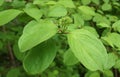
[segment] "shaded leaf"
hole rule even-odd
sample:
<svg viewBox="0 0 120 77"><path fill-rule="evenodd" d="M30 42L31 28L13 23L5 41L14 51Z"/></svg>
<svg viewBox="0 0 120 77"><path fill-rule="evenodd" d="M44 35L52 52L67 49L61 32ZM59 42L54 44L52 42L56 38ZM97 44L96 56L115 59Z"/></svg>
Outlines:
<svg viewBox="0 0 120 77"><path fill-rule="evenodd" d="M3 47L3 44L1 40L0 43L0 51Z"/></svg>
<svg viewBox="0 0 120 77"><path fill-rule="evenodd" d="M100 73L96 71L94 72L89 71L89 73L88 71L85 75L85 77L100 77Z"/></svg>
<svg viewBox="0 0 120 77"><path fill-rule="evenodd" d="M106 3L108 3L110 1L108 0L102 0Z"/></svg>
<svg viewBox="0 0 120 77"><path fill-rule="evenodd" d="M6 76L7 77L19 77L20 73L20 70L17 68L13 68L9 70Z"/></svg>
<svg viewBox="0 0 120 77"><path fill-rule="evenodd" d="M0 7L4 2L4 0L0 0Z"/></svg>
<svg viewBox="0 0 120 77"><path fill-rule="evenodd" d="M113 53L109 53L108 55L108 59L105 66L105 69L110 69L114 66L116 61L118 57Z"/></svg>
<svg viewBox="0 0 120 77"><path fill-rule="evenodd" d="M112 28L116 31L120 32L120 20L116 21L114 24L113 22Z"/></svg>
<svg viewBox="0 0 120 77"><path fill-rule="evenodd" d="M32 49L30 51L25 58L23 62L24 69L29 73L32 74L38 74L42 73L45 69L47 69L52 62L56 55L57 48L55 43L54 40L49 40L47 41L46 41L38 45Z"/></svg>
<svg viewBox="0 0 120 77"><path fill-rule="evenodd" d="M85 5L92 3L91 2L91 0L81 0L82 4Z"/></svg>
<svg viewBox="0 0 120 77"><path fill-rule="evenodd" d="M21 53L19 49L18 44L14 44L13 49L14 55L18 60L23 61L24 57L25 57L25 53Z"/></svg>
<svg viewBox="0 0 120 77"><path fill-rule="evenodd" d="M73 65L79 62L77 58L76 58L71 50L72 49L68 49L64 54L64 58L63 56L64 59L63 60L66 65Z"/></svg>
<svg viewBox="0 0 120 77"><path fill-rule="evenodd" d="M105 70L103 74L105 75L102 77L114 77L114 75L112 71L110 70Z"/></svg>
<svg viewBox="0 0 120 77"><path fill-rule="evenodd" d="M92 2L98 5L100 4L100 0L92 0Z"/></svg>
<svg viewBox="0 0 120 77"><path fill-rule="evenodd" d="M114 68L120 69L120 59L118 59L115 63Z"/></svg>

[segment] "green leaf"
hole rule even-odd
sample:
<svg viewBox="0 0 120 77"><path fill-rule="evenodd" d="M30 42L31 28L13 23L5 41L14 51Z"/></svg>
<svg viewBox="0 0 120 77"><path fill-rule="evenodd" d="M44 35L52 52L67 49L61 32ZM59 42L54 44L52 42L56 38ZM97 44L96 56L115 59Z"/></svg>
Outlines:
<svg viewBox="0 0 120 77"><path fill-rule="evenodd" d="M0 7L4 2L4 0L0 0Z"/></svg>
<svg viewBox="0 0 120 77"><path fill-rule="evenodd" d="M75 24L70 24L67 28L67 32L70 32L76 29L77 28L78 28L80 27Z"/></svg>
<svg viewBox="0 0 120 77"><path fill-rule="evenodd" d="M101 37L102 40L104 44L109 45L112 47L114 47L114 46L110 38L105 36L106 37Z"/></svg>
<svg viewBox="0 0 120 77"><path fill-rule="evenodd" d="M79 8L78 6L79 12L81 16L84 20L91 20L92 18L95 14L95 13L94 9L88 6L80 6Z"/></svg>
<svg viewBox="0 0 120 77"><path fill-rule="evenodd" d="M32 3L27 3L25 6L25 8L37 8L36 5L35 5Z"/></svg>
<svg viewBox="0 0 120 77"><path fill-rule="evenodd" d="M63 60L66 65L73 65L79 62L77 58L76 58L71 50L72 49L69 49L64 53Z"/></svg>
<svg viewBox="0 0 120 77"><path fill-rule="evenodd" d="M114 75L112 71L110 70L105 70L103 74L104 76L102 77L114 77Z"/></svg>
<svg viewBox="0 0 120 77"><path fill-rule="evenodd" d="M94 16L95 14L95 12L91 7L87 6L82 6L78 7L80 11L87 15L89 15Z"/></svg>
<svg viewBox="0 0 120 77"><path fill-rule="evenodd" d="M100 14L96 13L93 19L93 21L97 23L97 24L102 23L106 24L106 25L110 26L111 24L111 23L108 19L107 17L103 16ZM100 26L97 26L101 28L102 25L103 28L103 24Z"/></svg>
<svg viewBox="0 0 120 77"><path fill-rule="evenodd" d="M105 11L110 11L112 8L111 4L105 3L102 5L102 10Z"/></svg>
<svg viewBox="0 0 120 77"><path fill-rule="evenodd" d="M41 43L46 40L47 40L53 36L57 33L57 26L50 20L40 20L39 22L33 21L29 22L25 27L23 31L23 33L21 37L20 36L18 44L21 52L24 52L32 48L40 43Z"/></svg>
<svg viewBox="0 0 120 77"><path fill-rule="evenodd" d="M81 0L81 1L83 5L87 5L91 3L91 0Z"/></svg>
<svg viewBox="0 0 120 77"><path fill-rule="evenodd" d="M21 53L19 49L18 44L17 43L13 45L13 49L14 55L18 60L23 61L24 57L25 57L25 53Z"/></svg>
<svg viewBox="0 0 120 77"><path fill-rule="evenodd" d="M75 8L75 6L72 0L59 0L58 3L59 4L63 5L64 7L71 8Z"/></svg>
<svg viewBox="0 0 120 77"><path fill-rule="evenodd" d="M107 56L108 58L107 52L104 46L100 40L94 35L88 31L83 29L79 29L81 30L76 30L67 35L68 39L68 42L72 51L74 54L83 65L87 68L92 71L100 70L103 71L105 63L107 60Z"/></svg>
<svg viewBox="0 0 120 77"><path fill-rule="evenodd" d="M17 68L13 68L9 70L6 76L7 77L19 77L20 73L20 70Z"/></svg>
<svg viewBox="0 0 120 77"><path fill-rule="evenodd" d="M21 8L24 8L26 4L26 1L22 0L12 0L14 1L11 0L11 4L12 2L11 6L14 8L19 8L17 9Z"/></svg>
<svg viewBox="0 0 120 77"><path fill-rule="evenodd" d="M118 59L115 63L114 68L120 69L120 59Z"/></svg>
<svg viewBox="0 0 120 77"><path fill-rule="evenodd" d="M120 37L120 34L116 33L110 33L106 36L102 37L103 40L107 42L110 46L114 47L118 47L116 48L120 49L120 39L119 41Z"/></svg>
<svg viewBox="0 0 120 77"><path fill-rule="evenodd" d="M102 0L106 3L108 3L110 1L108 0Z"/></svg>
<svg viewBox="0 0 120 77"><path fill-rule="evenodd" d="M46 41L38 45L32 49L31 50L27 55L24 60L23 63L24 68L28 73L33 74L38 74L42 73L45 69L47 69L52 62L56 55L57 48L55 43L54 40L50 40Z"/></svg>
<svg viewBox="0 0 120 77"><path fill-rule="evenodd" d="M49 1L45 4L50 5L54 5L58 3L55 1Z"/></svg>
<svg viewBox="0 0 120 77"><path fill-rule="evenodd" d="M88 26L84 26L83 29L90 31L92 33L97 37L99 37L99 36L96 30L95 29L95 28Z"/></svg>
<svg viewBox="0 0 120 77"><path fill-rule="evenodd" d="M46 1L47 2L51 0L34 0L33 3L34 4L45 5Z"/></svg>
<svg viewBox="0 0 120 77"><path fill-rule="evenodd" d="M9 9L11 10L5 10L0 12L0 26L1 26L11 21L12 20L21 13L22 13L22 11L13 9ZM7 19L6 17L7 15Z"/></svg>
<svg viewBox="0 0 120 77"><path fill-rule="evenodd" d="M118 21L118 17L114 15L106 15L107 18L108 16L109 21L114 22Z"/></svg>
<svg viewBox="0 0 120 77"><path fill-rule="evenodd" d="M100 4L100 0L92 0L92 2L98 5Z"/></svg>
<svg viewBox="0 0 120 77"><path fill-rule="evenodd" d="M74 24L78 26L78 27L82 27L84 25L84 21L82 17L78 14L73 14L74 20Z"/></svg>
<svg viewBox="0 0 120 77"><path fill-rule="evenodd" d="M97 26L100 28L109 28L110 27L107 23L101 22L102 23L98 23Z"/></svg>
<svg viewBox="0 0 120 77"><path fill-rule="evenodd" d="M93 18L92 17L91 15L88 15L84 13L80 13L82 17L85 21L89 21Z"/></svg>
<svg viewBox="0 0 120 77"><path fill-rule="evenodd" d="M30 16L38 21L42 16L42 11L40 9L36 8L25 8L24 11Z"/></svg>
<svg viewBox="0 0 120 77"><path fill-rule="evenodd" d="M108 55L108 59L106 63L105 68L106 70L110 69L114 66L116 61L118 57L113 53L109 53Z"/></svg>
<svg viewBox="0 0 120 77"><path fill-rule="evenodd" d="M86 73L85 76L86 77L100 77L100 73L95 71L96 72L92 72L90 71Z"/></svg>
<svg viewBox="0 0 120 77"><path fill-rule="evenodd" d="M113 22L112 28L116 31L120 32L120 20L116 21L114 24Z"/></svg>
<svg viewBox="0 0 120 77"><path fill-rule="evenodd" d="M51 17L58 17L65 16L67 13L67 11L65 7L58 5L56 5L51 8L50 9L48 13L48 16Z"/></svg>
<svg viewBox="0 0 120 77"><path fill-rule="evenodd" d="M105 28L103 31L101 36L105 36L109 34L110 32L111 34L111 27L109 28ZM103 41L102 40L102 42L103 42Z"/></svg>

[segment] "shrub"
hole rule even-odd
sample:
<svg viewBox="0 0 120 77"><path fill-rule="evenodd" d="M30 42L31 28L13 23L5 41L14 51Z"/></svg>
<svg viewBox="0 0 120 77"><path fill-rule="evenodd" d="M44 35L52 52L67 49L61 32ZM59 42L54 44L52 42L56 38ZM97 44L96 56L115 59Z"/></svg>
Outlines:
<svg viewBox="0 0 120 77"><path fill-rule="evenodd" d="M120 0L4 0L0 0L0 51L1 65L0 69L2 77L6 76L7 77L64 77L102 77L119 77L120 65L120 39L119 41L120 35L120 21L119 17L120 7Z"/></svg>

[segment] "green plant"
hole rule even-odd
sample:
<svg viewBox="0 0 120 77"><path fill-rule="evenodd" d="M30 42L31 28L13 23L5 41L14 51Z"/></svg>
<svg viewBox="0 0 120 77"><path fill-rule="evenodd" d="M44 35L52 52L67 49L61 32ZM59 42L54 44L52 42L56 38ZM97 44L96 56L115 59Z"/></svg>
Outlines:
<svg viewBox="0 0 120 77"><path fill-rule="evenodd" d="M119 54L120 48L120 26L119 28L120 22L119 18L120 6L120 1L116 0L101 0L103 1L97 0L12 0L0 0L0 27L1 25L0 32L0 51L1 49L0 55L7 54L7 50L10 55L12 66L15 67L8 72L7 77L12 77L14 72L16 72L16 77L29 76L33 75L36 77L65 77L67 76L72 77L77 77L81 76L90 77L113 77L114 71L116 69L120 70L120 52ZM0 71L6 69L6 66L0 67ZM13 52L17 60L17 66L13 56ZM24 69L28 74L21 72ZM22 69L22 67L20 63L24 64ZM6 60L3 64L7 64ZM116 73L114 77L117 77Z"/></svg>

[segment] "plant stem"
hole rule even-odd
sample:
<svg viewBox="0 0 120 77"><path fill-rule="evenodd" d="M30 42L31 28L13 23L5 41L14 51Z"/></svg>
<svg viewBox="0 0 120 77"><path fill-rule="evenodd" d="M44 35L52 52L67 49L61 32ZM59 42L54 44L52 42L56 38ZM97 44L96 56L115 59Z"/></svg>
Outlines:
<svg viewBox="0 0 120 77"><path fill-rule="evenodd" d="M114 75L114 77L118 77L118 73L116 69L113 69Z"/></svg>
<svg viewBox="0 0 120 77"><path fill-rule="evenodd" d="M7 48L10 60L11 63L13 67L16 67L16 64L15 60L12 49L11 45L9 41L7 41L7 47L6 45ZM4 33L7 33L6 28L3 26L2 28L4 29L2 29Z"/></svg>
<svg viewBox="0 0 120 77"><path fill-rule="evenodd" d="M10 42L7 42L7 46L10 59L12 66L16 67L16 63L15 60L11 46Z"/></svg>

